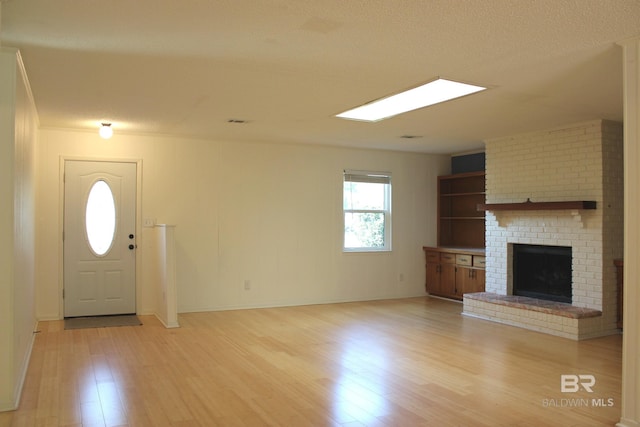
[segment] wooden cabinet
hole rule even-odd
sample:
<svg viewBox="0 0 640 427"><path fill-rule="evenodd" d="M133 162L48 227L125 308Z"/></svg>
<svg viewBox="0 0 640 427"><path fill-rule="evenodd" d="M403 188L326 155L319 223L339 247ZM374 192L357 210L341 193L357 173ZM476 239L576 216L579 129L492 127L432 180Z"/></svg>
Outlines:
<svg viewBox="0 0 640 427"><path fill-rule="evenodd" d="M455 293L455 289L452 285L455 281L455 254L443 253L436 251L426 251L426 273L427 277L426 284L426 289L428 293L436 295L446 295Z"/></svg>
<svg viewBox="0 0 640 427"><path fill-rule="evenodd" d="M443 295L448 294L451 292L449 288L451 283L455 281L455 264L442 263L438 262L426 262L426 273L427 277L426 282L426 289L428 293L436 295Z"/></svg>
<svg viewBox="0 0 640 427"><path fill-rule="evenodd" d="M456 266L456 296L463 297L461 296L465 293L484 292L485 288L485 270Z"/></svg>
<svg viewBox="0 0 640 427"><path fill-rule="evenodd" d="M478 211L477 206L485 203L485 172L472 172L438 177L438 246L443 247L474 248L485 248L485 211Z"/></svg>
<svg viewBox="0 0 640 427"><path fill-rule="evenodd" d="M426 258L426 292L431 293L439 294L441 291L441 285L440 287L441 277L440 254L441 253L433 251L425 252Z"/></svg>
<svg viewBox="0 0 640 427"><path fill-rule="evenodd" d="M456 299L462 299L464 293L484 291L485 282L484 255L484 250L460 250L448 248L440 248L424 247L425 255L426 277L425 287L427 292L433 295Z"/></svg>

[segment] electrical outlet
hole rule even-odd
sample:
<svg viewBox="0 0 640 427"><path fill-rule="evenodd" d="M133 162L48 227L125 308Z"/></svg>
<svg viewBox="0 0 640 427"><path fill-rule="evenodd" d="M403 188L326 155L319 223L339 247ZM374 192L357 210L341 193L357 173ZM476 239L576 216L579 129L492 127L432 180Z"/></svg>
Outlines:
<svg viewBox="0 0 640 427"><path fill-rule="evenodd" d="M402 282L404 281L404 275L405 274L401 273L399 275L399 281Z"/></svg>
<svg viewBox="0 0 640 427"><path fill-rule="evenodd" d="M251 281L249 280L245 280L244 283L244 290L250 290L251 288Z"/></svg>

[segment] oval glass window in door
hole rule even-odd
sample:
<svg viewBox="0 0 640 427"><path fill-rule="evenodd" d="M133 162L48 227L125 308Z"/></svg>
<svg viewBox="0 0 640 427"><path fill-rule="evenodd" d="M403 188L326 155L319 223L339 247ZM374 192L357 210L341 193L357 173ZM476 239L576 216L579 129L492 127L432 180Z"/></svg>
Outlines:
<svg viewBox="0 0 640 427"><path fill-rule="evenodd" d="M114 197L110 187L104 180L99 180L94 183L89 192L86 205L85 224L87 236L90 248L96 255L101 256L106 254L112 246L115 236L116 214Z"/></svg>

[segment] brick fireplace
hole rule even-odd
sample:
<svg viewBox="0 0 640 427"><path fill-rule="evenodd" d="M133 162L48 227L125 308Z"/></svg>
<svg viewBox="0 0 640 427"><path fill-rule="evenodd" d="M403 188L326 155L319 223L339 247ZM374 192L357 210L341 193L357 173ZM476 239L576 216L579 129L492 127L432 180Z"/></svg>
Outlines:
<svg viewBox="0 0 640 427"><path fill-rule="evenodd" d="M621 124L607 121L594 121L552 130L486 141L486 204L525 202L596 201L596 209L487 210L486 215L486 294L470 295L464 299L464 314L574 339L582 339L616 333L616 271L613 261L623 255L623 140ZM513 267L514 245L521 244L571 248L571 302L550 304L513 296L514 271Z"/></svg>

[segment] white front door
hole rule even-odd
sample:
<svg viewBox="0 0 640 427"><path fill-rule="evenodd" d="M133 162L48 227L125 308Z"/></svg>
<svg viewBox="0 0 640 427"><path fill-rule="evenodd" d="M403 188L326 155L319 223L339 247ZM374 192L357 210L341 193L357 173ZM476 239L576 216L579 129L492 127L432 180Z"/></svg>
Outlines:
<svg viewBox="0 0 640 427"><path fill-rule="evenodd" d="M135 295L136 220L136 163L88 161L65 161L64 198L64 317L70 317L136 313Z"/></svg>

